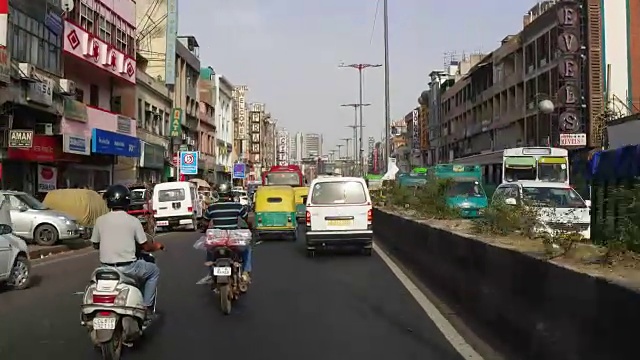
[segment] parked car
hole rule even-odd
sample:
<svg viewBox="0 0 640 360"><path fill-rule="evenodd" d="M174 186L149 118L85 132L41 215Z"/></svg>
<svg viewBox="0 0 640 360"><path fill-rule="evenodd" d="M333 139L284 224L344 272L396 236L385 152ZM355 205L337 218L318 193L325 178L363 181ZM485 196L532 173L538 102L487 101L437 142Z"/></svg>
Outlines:
<svg viewBox="0 0 640 360"><path fill-rule="evenodd" d="M31 278L31 268L27 245L25 241L12 234L12 227L4 224L0 226L0 283L8 285L12 289L22 290L29 287Z"/></svg>
<svg viewBox="0 0 640 360"><path fill-rule="evenodd" d="M29 242L34 242L39 245L54 245L59 241L79 238L81 234L76 219L72 216L62 212L51 209L30 195L24 192L12 191L0 191L0 195L9 196L11 207L11 214L13 233Z"/></svg>

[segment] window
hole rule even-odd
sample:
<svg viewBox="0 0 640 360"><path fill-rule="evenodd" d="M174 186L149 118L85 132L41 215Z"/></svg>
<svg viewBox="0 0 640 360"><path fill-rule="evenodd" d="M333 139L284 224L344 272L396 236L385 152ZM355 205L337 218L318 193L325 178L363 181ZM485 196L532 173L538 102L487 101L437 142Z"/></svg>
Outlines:
<svg viewBox="0 0 640 360"><path fill-rule="evenodd" d="M354 181L338 181L334 182L321 182L316 184L313 188L311 196L311 203L321 205L344 204L362 204L367 202L367 198L365 188L360 182Z"/></svg>
<svg viewBox="0 0 640 360"><path fill-rule="evenodd" d="M91 84L90 86L89 105L96 107L99 107L99 88L96 84Z"/></svg>
<svg viewBox="0 0 640 360"><path fill-rule="evenodd" d="M142 99L137 98L137 115L138 127L141 127L141 123L143 120L143 110Z"/></svg>
<svg viewBox="0 0 640 360"><path fill-rule="evenodd" d="M110 44L112 43L111 34L112 29L112 25L107 19L105 16L100 15L99 20L99 38Z"/></svg>
<svg viewBox="0 0 640 360"><path fill-rule="evenodd" d="M185 193L184 189L170 189L166 190L160 190L158 193L158 199L160 202L164 202L179 201L185 200Z"/></svg>
<svg viewBox="0 0 640 360"><path fill-rule="evenodd" d="M80 6L80 26L91 33L95 33L94 25L95 13L87 4L81 3Z"/></svg>
<svg viewBox="0 0 640 360"><path fill-rule="evenodd" d="M10 13L9 22L13 25L9 27L9 35L11 54L12 58L19 62L25 62L33 64L37 67L53 74L60 75L61 37L54 34L41 23L14 8L10 8Z"/></svg>
<svg viewBox="0 0 640 360"><path fill-rule="evenodd" d="M75 96L76 100L84 103L84 91L81 89L76 89L76 94Z"/></svg>
<svg viewBox="0 0 640 360"><path fill-rule="evenodd" d="M115 44L117 49L121 51L126 54L128 53L127 48L127 40L126 36L125 31L117 27L116 32L116 42Z"/></svg>

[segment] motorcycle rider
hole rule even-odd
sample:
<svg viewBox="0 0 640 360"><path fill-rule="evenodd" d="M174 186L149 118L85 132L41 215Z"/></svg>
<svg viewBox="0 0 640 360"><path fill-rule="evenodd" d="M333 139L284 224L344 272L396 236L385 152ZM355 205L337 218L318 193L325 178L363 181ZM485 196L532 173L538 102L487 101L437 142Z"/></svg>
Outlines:
<svg viewBox="0 0 640 360"><path fill-rule="evenodd" d="M144 304L147 308L147 316L150 320L153 314L156 292L160 271L156 264L138 258L138 250L141 249L147 252L152 252L164 249L164 245L158 242L149 241L141 224L137 218L128 214L127 211L131 201L131 194L129 189L123 185L116 184L109 187L104 195L109 212L97 218L93 231L91 239L94 248L99 250L100 261L102 265L114 267L124 274L132 278L144 280L142 289Z"/></svg>
<svg viewBox="0 0 640 360"><path fill-rule="evenodd" d="M241 204L233 197L231 184L223 183L217 187L218 202L210 204L203 215L204 219L209 222L209 228L232 230L246 227L251 229L251 225L248 219L249 212L247 207ZM248 246L247 249L240 254L242 258L242 278L245 282L249 282L252 269L252 246ZM207 265L214 261L213 255L207 252ZM208 281L212 281L212 269L208 276Z"/></svg>

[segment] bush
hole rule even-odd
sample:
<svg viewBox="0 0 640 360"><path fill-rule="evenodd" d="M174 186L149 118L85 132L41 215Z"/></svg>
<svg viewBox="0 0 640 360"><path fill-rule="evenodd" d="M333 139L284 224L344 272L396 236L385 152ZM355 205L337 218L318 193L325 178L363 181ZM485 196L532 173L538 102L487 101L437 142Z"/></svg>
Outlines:
<svg viewBox="0 0 640 360"><path fill-rule="evenodd" d="M512 205L508 205L503 201L496 199L496 201L492 201L484 211L483 216L473 221L473 232L480 234L488 234L504 236L518 234L530 238L536 237L535 230L540 224L539 219L539 213L537 208L524 204Z"/></svg>
<svg viewBox="0 0 640 360"><path fill-rule="evenodd" d="M417 215L428 218L443 219L451 219L460 217L458 212L447 205L447 201L446 194L451 182L450 180L439 180L435 181L430 181L425 185L417 187L401 187L392 182L383 189L384 204L388 206L404 208L414 211Z"/></svg>

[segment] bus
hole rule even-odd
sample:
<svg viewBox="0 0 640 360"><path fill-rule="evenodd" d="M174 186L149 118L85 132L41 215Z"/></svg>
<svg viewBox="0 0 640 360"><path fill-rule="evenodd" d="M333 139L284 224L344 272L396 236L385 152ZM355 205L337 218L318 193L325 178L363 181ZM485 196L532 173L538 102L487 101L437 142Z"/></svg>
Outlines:
<svg viewBox="0 0 640 360"><path fill-rule="evenodd" d="M569 185L569 158L567 149L547 147L522 147L518 148L505 149L503 152L502 167L502 179L503 183L521 180L531 180L549 182L559 182Z"/></svg>
<svg viewBox="0 0 640 360"><path fill-rule="evenodd" d="M296 187L300 187L305 186L304 182L304 178L301 170L299 166L295 165L285 165L281 166L272 166L269 171L262 174L262 185L288 185Z"/></svg>

